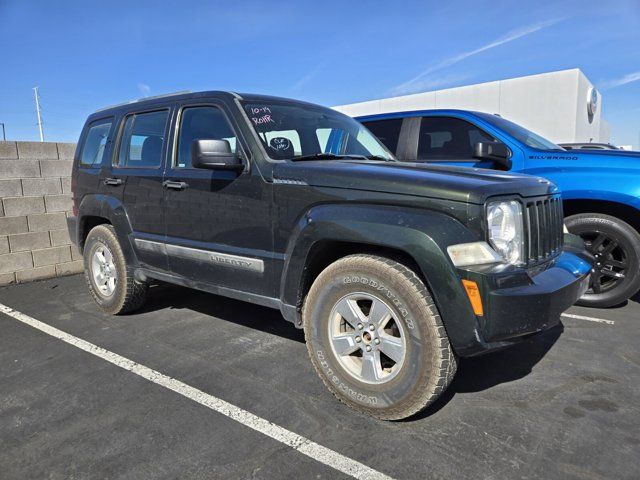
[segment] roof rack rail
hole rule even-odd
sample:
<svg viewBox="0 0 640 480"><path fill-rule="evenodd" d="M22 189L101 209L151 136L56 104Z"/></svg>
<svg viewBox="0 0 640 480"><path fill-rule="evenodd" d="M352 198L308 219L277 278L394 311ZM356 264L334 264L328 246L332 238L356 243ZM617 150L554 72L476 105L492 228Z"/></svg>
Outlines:
<svg viewBox="0 0 640 480"><path fill-rule="evenodd" d="M143 97L141 98L115 104L104 107L97 110L94 112L99 112L113 108L117 107L131 104L143 101L157 99L185 94L193 92L190 90L179 91L170 93L147 97Z"/></svg>

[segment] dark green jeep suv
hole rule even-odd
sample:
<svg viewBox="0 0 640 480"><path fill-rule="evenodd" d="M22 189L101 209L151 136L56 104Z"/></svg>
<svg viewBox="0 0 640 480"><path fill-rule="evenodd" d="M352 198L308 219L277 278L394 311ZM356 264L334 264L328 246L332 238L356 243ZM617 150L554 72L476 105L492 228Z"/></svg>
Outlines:
<svg viewBox="0 0 640 480"><path fill-rule="evenodd" d="M561 200L554 184L536 177L463 168L401 163L360 123L333 110L294 100L226 92L206 92L147 99L101 110L88 117L77 148L72 181L75 213L68 221L71 234L84 254L86 279L95 302L108 314L125 314L143 305L150 281L171 282L281 310L283 317L304 330L311 361L327 387L340 399L355 409L382 419L401 419L424 409L446 389L455 374L458 357L467 357L511 345L527 336L557 325L561 313L575 302L587 288L591 262L579 240L563 233Z"/></svg>

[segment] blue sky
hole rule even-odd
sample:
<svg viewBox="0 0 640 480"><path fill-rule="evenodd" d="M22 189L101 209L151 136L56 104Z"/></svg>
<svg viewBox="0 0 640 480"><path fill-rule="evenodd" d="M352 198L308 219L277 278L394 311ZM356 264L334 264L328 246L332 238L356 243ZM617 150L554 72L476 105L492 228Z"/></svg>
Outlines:
<svg viewBox="0 0 640 480"><path fill-rule="evenodd" d="M611 123L614 143L640 145L640 0L480 1L315 1L195 2L184 0L172 2L132 0L91 1L0 0L0 45L2 49L0 95L0 121L6 124L8 139L38 139L32 86L40 86L46 140L75 141L86 116L97 108L135 98L181 90L223 89L279 95L332 105L579 67L603 94L603 117Z"/></svg>

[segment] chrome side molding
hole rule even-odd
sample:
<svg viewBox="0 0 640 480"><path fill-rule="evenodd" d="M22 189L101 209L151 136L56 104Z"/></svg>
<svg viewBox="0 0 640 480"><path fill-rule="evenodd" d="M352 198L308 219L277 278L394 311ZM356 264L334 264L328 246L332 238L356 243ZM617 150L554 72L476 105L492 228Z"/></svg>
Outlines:
<svg viewBox="0 0 640 480"><path fill-rule="evenodd" d="M245 270L261 274L264 273L264 261L259 259L200 249L193 248L141 239L135 238L135 245L142 250L154 252L171 256L207 262L226 267Z"/></svg>

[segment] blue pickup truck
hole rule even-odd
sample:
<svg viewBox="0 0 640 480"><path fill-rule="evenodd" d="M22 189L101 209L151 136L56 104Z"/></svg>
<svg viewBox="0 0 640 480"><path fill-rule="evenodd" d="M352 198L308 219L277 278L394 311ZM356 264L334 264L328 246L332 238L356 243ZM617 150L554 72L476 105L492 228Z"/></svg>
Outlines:
<svg viewBox="0 0 640 480"><path fill-rule="evenodd" d="M566 150L546 139L520 126L497 115L461 110L429 110L379 114L356 118L371 131L401 160L411 162L427 162L503 170L531 174L549 179L560 187L564 202L565 224L569 231L582 237L596 261L590 288L578 303L586 306L607 307L620 304L635 294L640 288L640 152Z"/></svg>

